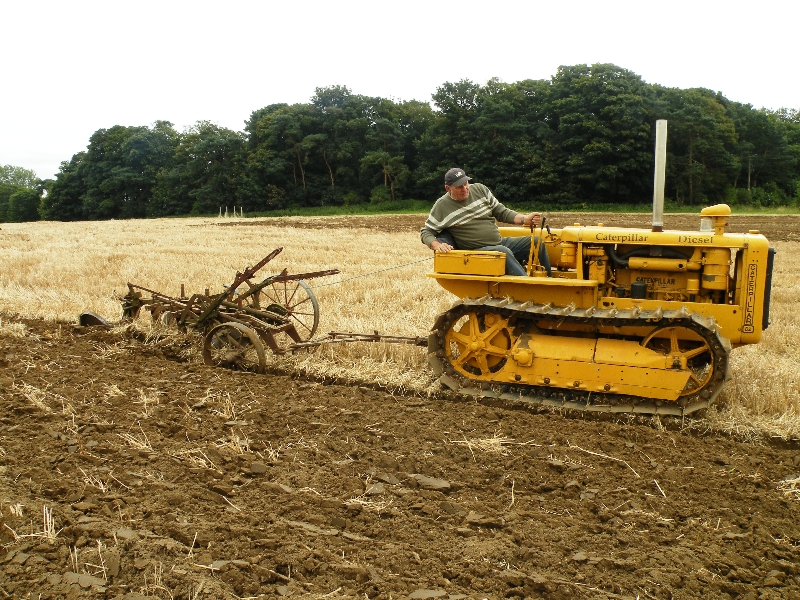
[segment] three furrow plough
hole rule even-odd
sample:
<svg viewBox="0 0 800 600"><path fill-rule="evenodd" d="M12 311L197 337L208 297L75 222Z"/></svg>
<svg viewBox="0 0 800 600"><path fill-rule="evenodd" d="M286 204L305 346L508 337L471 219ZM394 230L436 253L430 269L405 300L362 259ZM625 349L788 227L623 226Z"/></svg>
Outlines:
<svg viewBox="0 0 800 600"><path fill-rule="evenodd" d="M187 296L182 285L180 295L175 297L135 284L127 283L128 293L121 299L123 319L136 319L143 309L149 312L153 320L178 327L182 331L194 330L204 334L203 357L206 364L232 369L263 373L266 368L268 350L277 355L332 343L365 342L407 343L427 347L427 337L411 337L370 333L331 332L320 338L314 339L319 323L320 313L318 300L307 280L339 274L338 268L291 275L285 269L256 283L254 279L257 272L282 251L282 247L274 250L255 265L235 274L232 284L223 287L223 292L212 294L207 290ZM88 311L80 316L81 325L107 325L107 321Z"/></svg>

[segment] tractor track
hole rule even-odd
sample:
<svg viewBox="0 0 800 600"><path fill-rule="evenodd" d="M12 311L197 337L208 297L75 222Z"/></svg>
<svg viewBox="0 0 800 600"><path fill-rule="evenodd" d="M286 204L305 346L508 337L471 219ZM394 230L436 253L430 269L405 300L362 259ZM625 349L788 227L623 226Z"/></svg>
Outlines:
<svg viewBox="0 0 800 600"><path fill-rule="evenodd" d="M728 360L731 347L730 342L718 333L715 320L711 317L703 317L684 308L679 310L603 309L590 308L578 309L571 305L564 307L485 296L477 299L464 299L438 317L428 338L428 361L442 384L456 393L481 398L502 400L514 405L543 406L594 412L647 414L683 416L708 407L719 394L728 376ZM696 331L709 345L715 358L712 379L695 394L684 396L677 402L650 399L618 394L550 387L513 384L480 384L461 375L449 364L445 351L445 335L452 323L470 312L492 312L516 321L544 321L616 327L632 326L656 328L664 326L681 326Z"/></svg>

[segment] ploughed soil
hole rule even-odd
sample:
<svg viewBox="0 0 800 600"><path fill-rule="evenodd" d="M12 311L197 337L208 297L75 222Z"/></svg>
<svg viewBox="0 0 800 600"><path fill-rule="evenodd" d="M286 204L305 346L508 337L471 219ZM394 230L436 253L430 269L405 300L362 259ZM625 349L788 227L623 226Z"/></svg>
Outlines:
<svg viewBox="0 0 800 600"><path fill-rule="evenodd" d="M750 443L707 433L701 421L606 418L489 405L452 396L408 397L368 388L310 381L279 374L257 375L207 367L199 357L199 340L176 335L144 336L132 328L104 329L3 317L0 363L0 598L389 598L800 598L800 501L791 481L800 476L800 449L792 444ZM418 216L390 218L390 224L422 224Z"/></svg>
<svg viewBox="0 0 800 600"><path fill-rule="evenodd" d="M800 452L795 446L758 445L702 433L702 428L626 418L614 420L488 405L453 397L403 397L370 388L317 383L278 374L258 375L205 367L191 346L199 341L172 336L146 339L134 331L28 321L26 337L0 337L0 594L4 598L231 598L235 597L392 598L692 598L697 597L800 598L798 499L786 481L798 477Z"/></svg>

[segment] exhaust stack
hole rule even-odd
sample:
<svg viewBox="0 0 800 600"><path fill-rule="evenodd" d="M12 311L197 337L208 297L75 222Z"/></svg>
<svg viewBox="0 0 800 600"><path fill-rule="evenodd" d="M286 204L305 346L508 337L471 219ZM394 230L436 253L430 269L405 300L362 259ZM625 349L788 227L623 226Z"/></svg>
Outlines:
<svg viewBox="0 0 800 600"><path fill-rule="evenodd" d="M667 136L667 120L659 119L656 123L655 164L653 206L652 229L653 232L659 232L663 231L663 215L665 184L666 152Z"/></svg>

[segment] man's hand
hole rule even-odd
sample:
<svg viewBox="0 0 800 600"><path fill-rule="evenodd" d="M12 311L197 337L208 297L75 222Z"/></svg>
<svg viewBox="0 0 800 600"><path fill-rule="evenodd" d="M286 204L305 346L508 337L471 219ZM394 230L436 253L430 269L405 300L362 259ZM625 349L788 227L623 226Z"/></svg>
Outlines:
<svg viewBox="0 0 800 600"><path fill-rule="evenodd" d="M449 251L454 249L452 246L446 243L439 242L438 240L434 240L431 244L430 247L434 252L445 253Z"/></svg>
<svg viewBox="0 0 800 600"><path fill-rule="evenodd" d="M536 226L540 223L541 219L541 213L536 212L532 212L526 215L521 215L521 224L527 226Z"/></svg>

